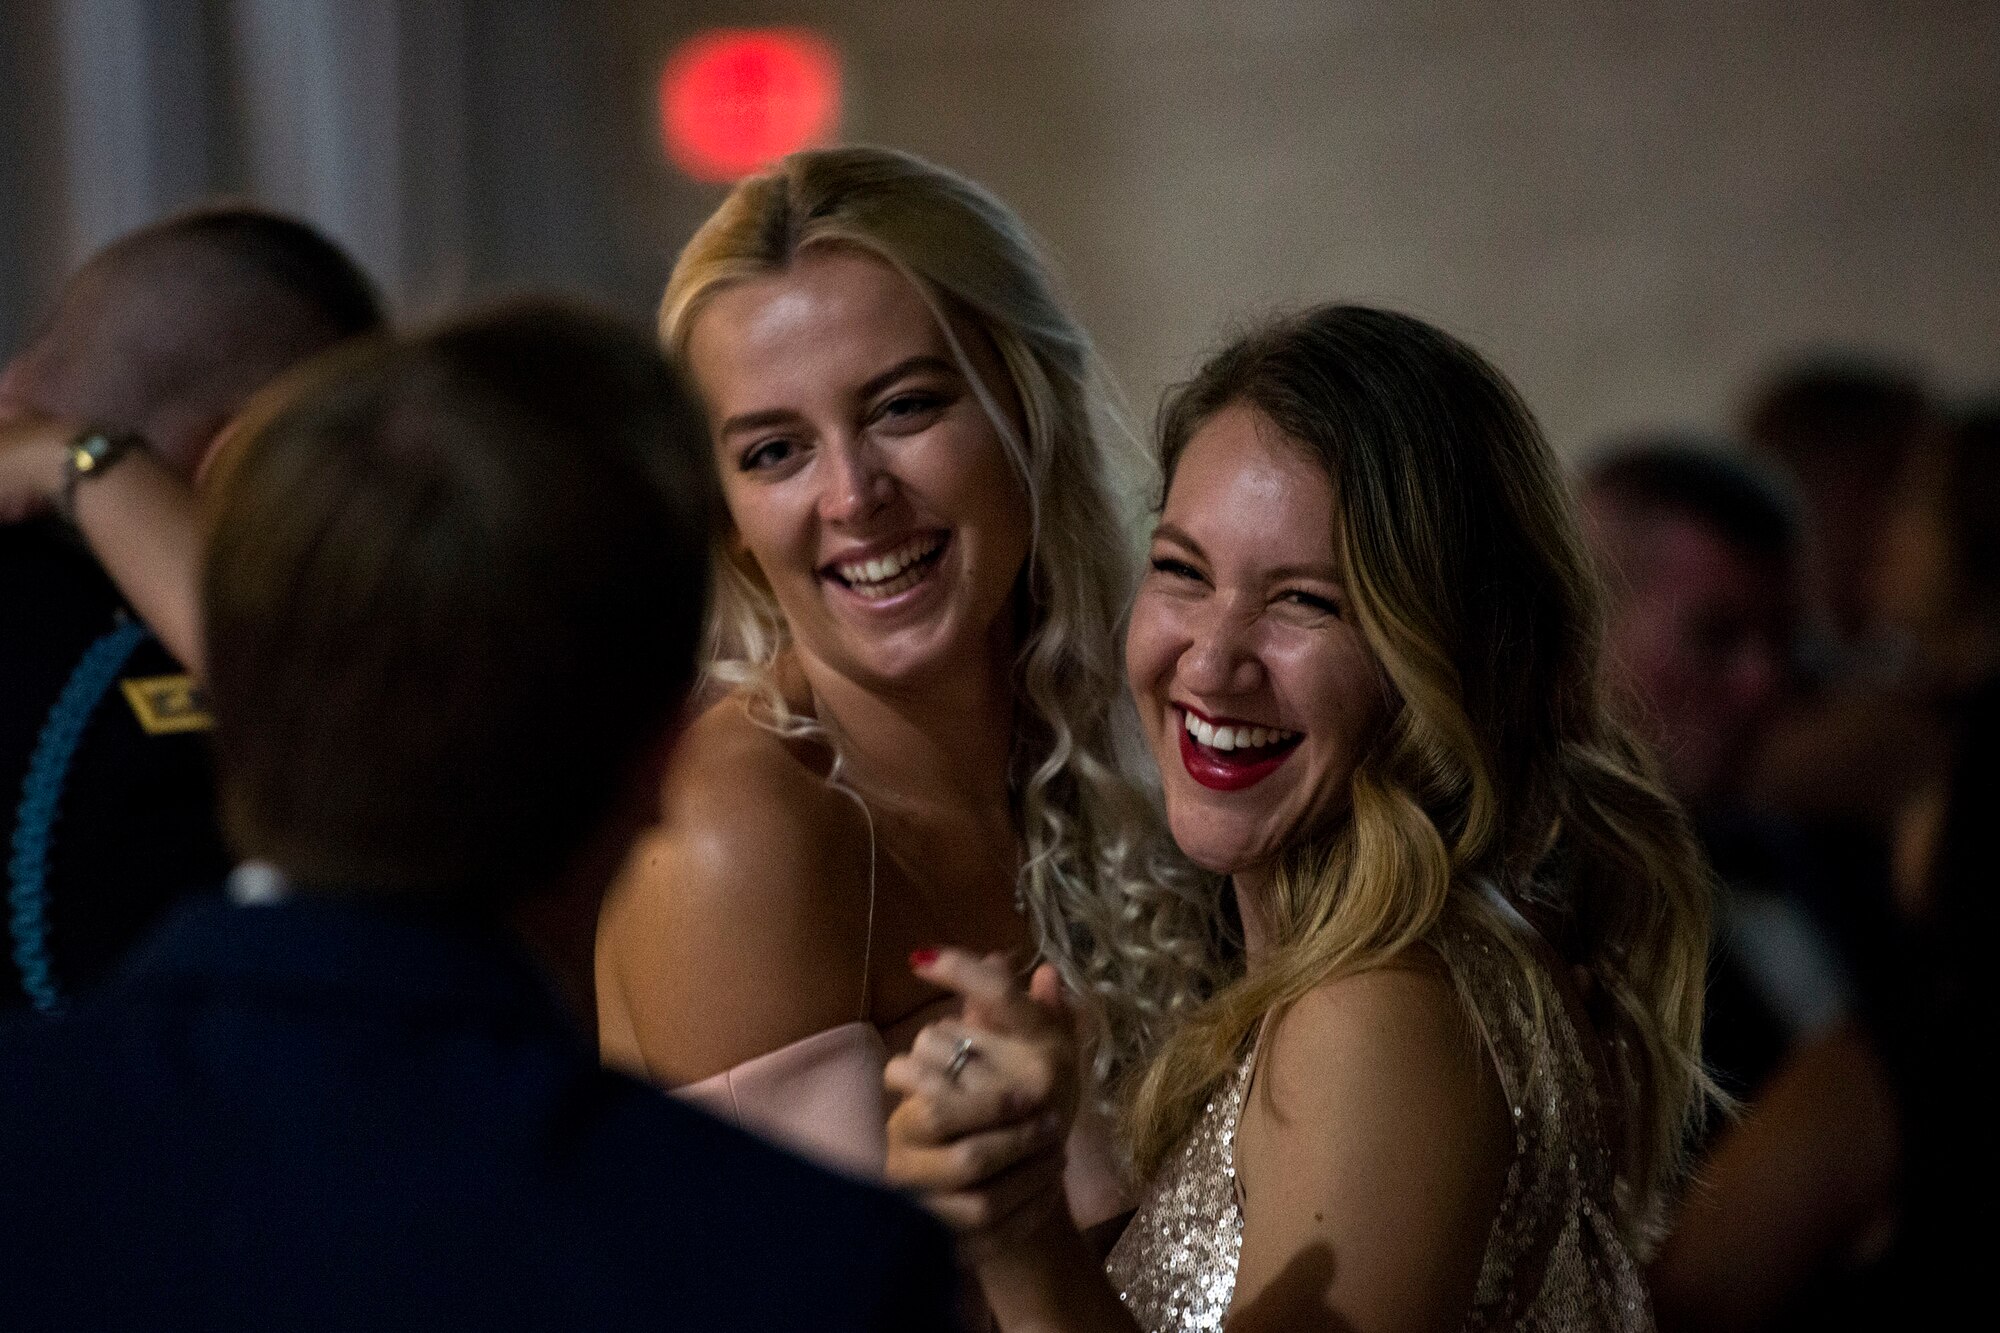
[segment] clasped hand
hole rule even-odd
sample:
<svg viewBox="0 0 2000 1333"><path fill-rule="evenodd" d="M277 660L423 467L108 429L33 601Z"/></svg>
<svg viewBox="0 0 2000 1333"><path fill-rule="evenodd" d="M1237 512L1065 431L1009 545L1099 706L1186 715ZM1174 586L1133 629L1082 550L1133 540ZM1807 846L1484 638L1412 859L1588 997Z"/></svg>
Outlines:
<svg viewBox="0 0 2000 1333"><path fill-rule="evenodd" d="M951 949L911 959L918 975L963 997L961 1015L923 1028L909 1052L888 1062L884 1082L902 1099L888 1121L888 1181L919 1194L932 1211L958 1232L973 1254L1043 1225L1069 1221L1063 1186L1066 1143L1079 1101L1078 1057L1074 1026L1054 967L1039 966L1025 990L1014 977L1003 954L982 957Z"/></svg>

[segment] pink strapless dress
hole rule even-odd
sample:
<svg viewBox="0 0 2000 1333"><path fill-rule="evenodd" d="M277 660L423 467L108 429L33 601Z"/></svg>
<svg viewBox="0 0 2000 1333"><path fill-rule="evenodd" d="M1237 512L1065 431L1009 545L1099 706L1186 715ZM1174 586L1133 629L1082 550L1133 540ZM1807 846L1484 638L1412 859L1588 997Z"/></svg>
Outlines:
<svg viewBox="0 0 2000 1333"><path fill-rule="evenodd" d="M889 1053L877 1029L867 1022L853 1021L812 1035L701 1080L675 1088L675 1094L707 1111L833 1169L879 1183L886 1164L886 1124L891 1104L882 1080ZM1087 1227L1117 1215L1129 1206L1105 1132L1092 1122L1082 1121L1069 1140L1065 1184L1073 1217Z"/></svg>
<svg viewBox="0 0 2000 1333"><path fill-rule="evenodd" d="M877 1029L867 1022L852 1021L812 1035L676 1090L676 1094L706 1111L848 1174L879 1181L886 1159L886 1124L889 1108L882 1075L889 1055Z"/></svg>

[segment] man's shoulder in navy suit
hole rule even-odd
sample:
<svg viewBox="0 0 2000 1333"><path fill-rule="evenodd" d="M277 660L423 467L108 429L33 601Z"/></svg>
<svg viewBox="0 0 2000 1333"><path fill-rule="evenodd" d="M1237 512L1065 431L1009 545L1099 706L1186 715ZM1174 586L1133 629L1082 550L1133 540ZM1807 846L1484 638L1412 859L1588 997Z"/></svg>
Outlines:
<svg viewBox="0 0 2000 1333"><path fill-rule="evenodd" d="M172 919L114 986L62 1021L17 1018L0 1030L0 1272L10 1326L364 1327L377 1325L471 1327L946 1328L953 1273L944 1235L904 1199L803 1163L625 1076L601 1069L528 965L499 937L336 904L295 901L267 908L198 903Z"/></svg>

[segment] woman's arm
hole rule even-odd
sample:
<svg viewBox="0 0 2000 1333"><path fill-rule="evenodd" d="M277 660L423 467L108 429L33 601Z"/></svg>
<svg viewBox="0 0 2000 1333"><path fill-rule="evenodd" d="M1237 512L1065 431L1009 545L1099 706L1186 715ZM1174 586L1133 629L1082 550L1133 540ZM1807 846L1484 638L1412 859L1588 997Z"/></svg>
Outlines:
<svg viewBox="0 0 2000 1333"><path fill-rule="evenodd" d="M1337 979L1311 991L1268 1029L1239 1123L1235 1158L1245 1193L1243 1238L1230 1324L1231 1330L1339 1330L1360 1333L1443 1333L1463 1326L1513 1156L1514 1126L1495 1072L1441 967L1412 964Z"/></svg>
<svg viewBox="0 0 2000 1333"><path fill-rule="evenodd" d="M1761 1328L1825 1263L1851 1251L1860 1236L1893 1205L1899 1162L1895 1095L1878 1058L1859 1027L1845 1026L1810 1042L1786 1062L1742 1120L1725 1133L1698 1172L1672 1232L1650 1272L1662 1328L1722 1331Z"/></svg>
<svg viewBox="0 0 2000 1333"><path fill-rule="evenodd" d="M792 758L775 736L754 727L735 700L724 700L691 725L666 780L664 821L657 834L639 844L607 898L600 920L597 963L601 1036L607 1061L669 1085L697 1081L862 1016L863 957L867 947L869 858L865 826L853 804Z"/></svg>
<svg viewBox="0 0 2000 1333"><path fill-rule="evenodd" d="M83 480L74 491L74 519L85 542L131 607L174 656L197 678L203 671L198 593L200 552L195 497L189 486L145 449L133 449L98 476ZM62 491L67 454L79 427L36 417L0 427L0 522L25 520L54 508Z"/></svg>
<svg viewBox="0 0 2000 1333"><path fill-rule="evenodd" d="M1513 1155L1513 1124L1491 1065L1442 970L1412 965L1332 982L1307 996L1273 1029L1239 1127L1237 1166L1246 1188L1245 1229L1229 1328L1233 1330L1454 1331L1466 1316ZM1010 1333L1106 1333L1134 1326L1047 1180L1060 1148L1051 1113L1065 1125L1075 1096L1060 1089L1075 1058L1065 1022L1012 989L1003 963L947 951L922 974L966 996L965 1020L928 1027L909 1056L890 1063L889 1084L906 1098L890 1120L890 1179L923 1193L930 1207L960 1231L1000 1326ZM978 1051L954 1079L946 1076L950 1053L968 1035ZM1037 980L1053 993L1053 972Z"/></svg>

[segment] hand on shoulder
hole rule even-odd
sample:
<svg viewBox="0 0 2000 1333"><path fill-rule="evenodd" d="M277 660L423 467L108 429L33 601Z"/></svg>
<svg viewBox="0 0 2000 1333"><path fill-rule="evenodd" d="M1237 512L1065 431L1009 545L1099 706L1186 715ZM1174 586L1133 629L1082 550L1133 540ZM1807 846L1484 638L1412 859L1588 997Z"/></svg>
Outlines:
<svg viewBox="0 0 2000 1333"><path fill-rule="evenodd" d="M1311 1327L1335 1314L1358 1331L1456 1329L1465 1317L1513 1155L1513 1127L1499 1079L1442 963L1424 950L1397 964L1327 981L1307 994L1267 1031L1237 1133L1237 1167L1245 1192L1245 1225L1233 1328Z"/></svg>
<svg viewBox="0 0 2000 1333"><path fill-rule="evenodd" d="M863 955L867 942L870 851L866 817L849 797L829 785L808 754L750 718L740 697L732 693L695 719L678 749L662 791L663 825L636 848L605 902L598 938L599 1009L607 1060L668 1083L691 1082L863 1015Z"/></svg>

